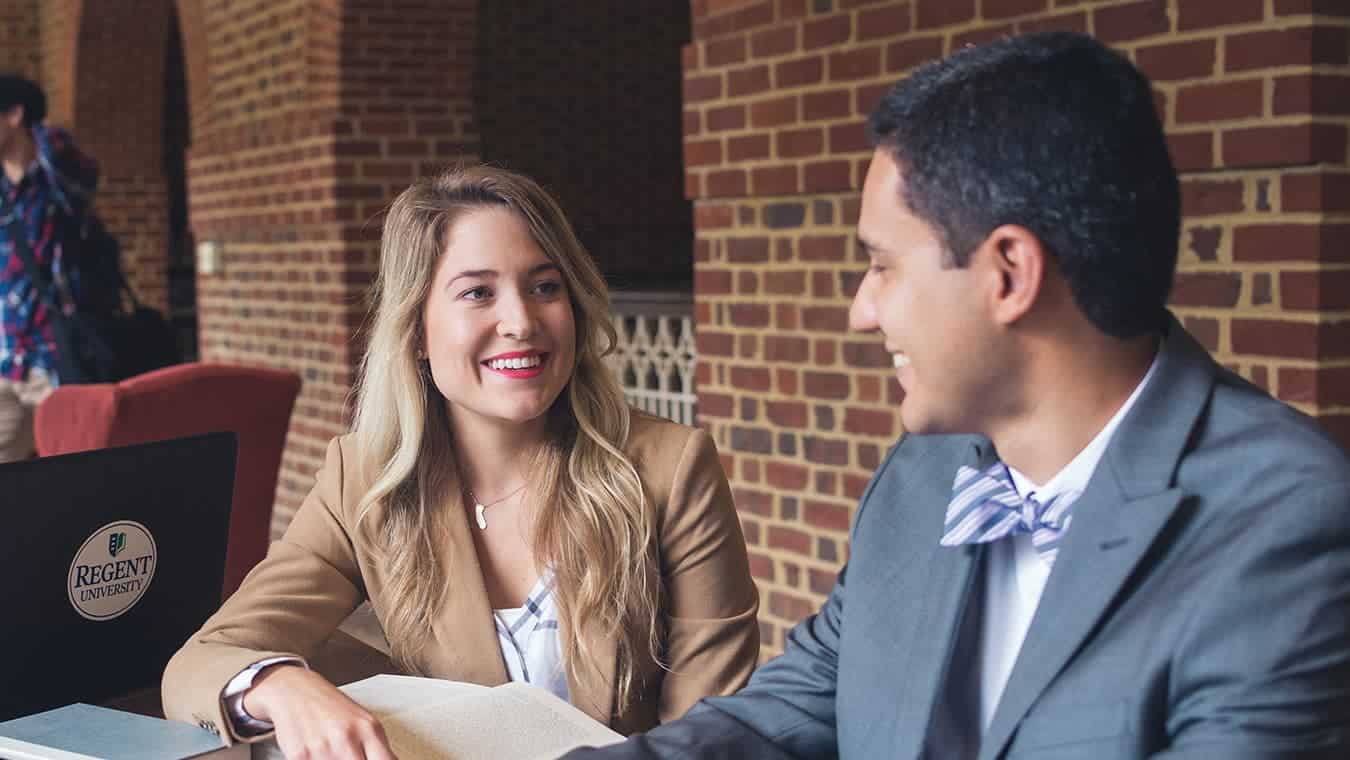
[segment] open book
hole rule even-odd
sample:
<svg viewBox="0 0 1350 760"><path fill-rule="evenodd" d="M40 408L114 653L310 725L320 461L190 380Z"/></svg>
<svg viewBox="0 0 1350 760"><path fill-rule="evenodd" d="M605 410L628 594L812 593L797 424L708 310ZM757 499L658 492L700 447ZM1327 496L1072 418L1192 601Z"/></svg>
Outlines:
<svg viewBox="0 0 1350 760"><path fill-rule="evenodd" d="M493 687L412 676L377 675L339 688L379 719L398 760L551 760L576 747L606 745L621 741L623 737L542 688L516 682ZM253 760L282 760L283 756L273 740L253 745Z"/></svg>

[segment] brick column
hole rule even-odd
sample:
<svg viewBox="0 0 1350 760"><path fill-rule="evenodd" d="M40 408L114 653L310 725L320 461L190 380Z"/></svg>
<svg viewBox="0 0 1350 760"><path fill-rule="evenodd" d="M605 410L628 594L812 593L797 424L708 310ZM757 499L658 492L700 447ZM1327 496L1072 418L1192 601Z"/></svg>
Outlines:
<svg viewBox="0 0 1350 760"><path fill-rule="evenodd" d="M1350 442L1350 211L1347 145L1350 19L1343 4L1308 0L1135 0L1068 4L1046 0L693 0L694 42L684 50L686 192L695 202L695 276L700 414L717 439L741 511L763 600L761 617L766 655L781 650L783 631L821 603L846 555L846 530L867 479L901 429L895 411L901 392L876 338L847 334L846 308L865 263L853 245L859 190L869 156L862 123L885 89L916 65L969 43L1033 30L1068 29L1091 33L1126 52L1154 79L1186 195L1182 254L1173 307L1220 361L1325 422Z"/></svg>

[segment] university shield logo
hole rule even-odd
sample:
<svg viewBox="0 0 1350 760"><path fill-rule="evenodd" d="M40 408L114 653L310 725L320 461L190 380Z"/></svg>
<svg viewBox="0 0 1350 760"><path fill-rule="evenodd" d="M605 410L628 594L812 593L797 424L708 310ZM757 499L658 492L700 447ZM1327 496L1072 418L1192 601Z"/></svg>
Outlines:
<svg viewBox="0 0 1350 760"><path fill-rule="evenodd" d="M114 532L109 535L109 552L110 556L114 557L125 548L126 542L126 532Z"/></svg>

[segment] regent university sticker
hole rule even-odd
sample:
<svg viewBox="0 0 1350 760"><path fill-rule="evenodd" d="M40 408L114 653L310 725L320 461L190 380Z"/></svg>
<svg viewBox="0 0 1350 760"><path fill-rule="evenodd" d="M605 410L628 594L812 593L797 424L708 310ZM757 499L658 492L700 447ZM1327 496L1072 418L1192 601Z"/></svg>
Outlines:
<svg viewBox="0 0 1350 760"><path fill-rule="evenodd" d="M147 590L155 571L157 556L154 538L142 524L132 521L118 521L101 527L86 540L71 563L68 579L68 593L70 601L79 614L90 620L105 621L118 617L135 605Z"/></svg>

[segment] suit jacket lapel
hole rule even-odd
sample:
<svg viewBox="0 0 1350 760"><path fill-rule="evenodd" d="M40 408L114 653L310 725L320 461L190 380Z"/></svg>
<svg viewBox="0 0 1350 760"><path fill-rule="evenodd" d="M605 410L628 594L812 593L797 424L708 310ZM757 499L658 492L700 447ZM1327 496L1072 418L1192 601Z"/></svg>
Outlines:
<svg viewBox="0 0 1350 760"><path fill-rule="evenodd" d="M916 527L901 525L895 531L918 530L918 535L932 538L927 544L933 558L926 564L930 569L926 581L927 589L917 610L892 603L890 613L896 616L915 615L923 623L917 635L903 651L908 652L893 682L898 690L898 707L894 733L890 740L880 744L890 756L902 758L919 757L923 749L936 701L947 678L951 657L964 655L952 652L972 586L974 571L978 566L979 546L941 547L946 502L940 502L935 509L914 510L905 514L905 521L922 520L924 524ZM977 466L983 462L992 462L995 455L990 444L985 441L972 446L964 465Z"/></svg>
<svg viewBox="0 0 1350 760"><path fill-rule="evenodd" d="M427 648L427 663L431 672L455 679L487 685L500 685L508 681L485 584L470 530L467 513L460 502L461 491L457 477L450 475L444 492L446 496L440 508L445 516L446 540L439 544L439 559L445 571L446 587L443 607L432 628L436 643Z"/></svg>
<svg viewBox="0 0 1350 760"><path fill-rule="evenodd" d="M1117 430L1087 488L1074 507L1074 516L1006 687L981 746L980 760L991 760L1001 753L1026 713L1092 633L1126 585L1139 562L1186 495L1171 484L1191 431L1208 401L1216 369L1205 351L1172 319L1154 376Z"/></svg>

